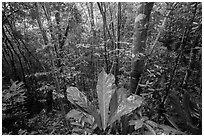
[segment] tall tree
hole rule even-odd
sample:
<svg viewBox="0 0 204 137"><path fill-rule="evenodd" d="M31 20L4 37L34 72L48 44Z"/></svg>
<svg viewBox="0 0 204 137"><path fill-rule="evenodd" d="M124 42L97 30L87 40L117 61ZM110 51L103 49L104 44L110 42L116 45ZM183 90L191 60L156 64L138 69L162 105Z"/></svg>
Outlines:
<svg viewBox="0 0 204 137"><path fill-rule="evenodd" d="M134 29L133 42L132 56L131 71L130 90L131 93L135 93L139 95L140 94L137 90L137 87L140 80L141 75L145 67L145 50L147 37L147 33L148 29L150 16L152 8L154 3L150 2L151 3L141 3L141 5L139 9L138 10L138 14L136 18L135 19Z"/></svg>

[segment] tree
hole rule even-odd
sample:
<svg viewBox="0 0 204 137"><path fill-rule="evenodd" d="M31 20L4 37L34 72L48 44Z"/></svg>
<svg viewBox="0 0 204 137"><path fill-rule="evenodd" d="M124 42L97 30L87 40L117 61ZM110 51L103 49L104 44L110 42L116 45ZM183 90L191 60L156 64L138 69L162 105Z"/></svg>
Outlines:
<svg viewBox="0 0 204 137"><path fill-rule="evenodd" d="M151 11L154 3L141 3L141 5L138 11L138 14L136 18L135 19L133 41L132 59L131 72L130 91L132 93L136 93L138 96L140 93L137 89L137 88L141 75L143 72L145 65L145 51L147 36L148 27Z"/></svg>

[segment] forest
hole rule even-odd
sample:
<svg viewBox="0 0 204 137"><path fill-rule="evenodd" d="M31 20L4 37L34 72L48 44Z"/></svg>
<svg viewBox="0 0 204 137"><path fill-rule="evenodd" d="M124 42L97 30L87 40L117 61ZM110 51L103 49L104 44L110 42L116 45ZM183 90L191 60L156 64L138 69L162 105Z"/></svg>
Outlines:
<svg viewBox="0 0 204 137"><path fill-rule="evenodd" d="M2 2L2 135L9 135L202 135L202 2L197 2Z"/></svg>

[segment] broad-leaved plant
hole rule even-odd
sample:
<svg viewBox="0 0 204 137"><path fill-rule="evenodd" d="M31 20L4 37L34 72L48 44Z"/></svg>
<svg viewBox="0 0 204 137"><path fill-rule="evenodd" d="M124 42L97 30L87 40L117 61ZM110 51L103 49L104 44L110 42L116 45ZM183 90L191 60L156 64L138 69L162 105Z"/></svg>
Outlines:
<svg viewBox="0 0 204 137"><path fill-rule="evenodd" d="M127 98L127 91L125 88L121 88L117 89L115 85L114 86L115 79L114 75L110 74L107 74L103 69L101 73L99 74L96 88L97 90L98 104L98 108L88 100L85 94L77 89L76 87L68 87L67 90L67 97L69 101L79 108L80 111L87 114L91 115L94 119L94 122L100 129L105 131L107 127L108 127L112 124L117 120L118 120L123 116L130 113L137 108L140 107L143 101L143 98L137 95L131 95ZM73 115L73 111L69 111L71 112L67 114L67 117L71 117L75 118L77 117ZM80 113L76 113L74 114L78 114Z"/></svg>

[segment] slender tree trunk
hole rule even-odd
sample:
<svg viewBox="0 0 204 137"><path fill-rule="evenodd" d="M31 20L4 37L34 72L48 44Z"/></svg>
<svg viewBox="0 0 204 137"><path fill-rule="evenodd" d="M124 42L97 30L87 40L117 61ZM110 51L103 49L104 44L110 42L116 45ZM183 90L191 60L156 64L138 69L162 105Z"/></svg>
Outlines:
<svg viewBox="0 0 204 137"><path fill-rule="evenodd" d="M43 36L44 44L47 45L48 43L48 39L47 34L45 30L44 28L43 30L43 28L40 17L39 12L39 8L38 3L36 3L34 4L35 8L36 13L35 11L36 15L36 19L42 35Z"/></svg>
<svg viewBox="0 0 204 137"><path fill-rule="evenodd" d="M9 69L10 67L10 65L8 60L7 59L5 53L6 55L6 51L2 48L2 55L3 59L6 63L8 66Z"/></svg>
<svg viewBox="0 0 204 137"><path fill-rule="evenodd" d="M12 70L11 74L15 77L14 78L15 81L18 80L17 71L14 61L14 57L13 53L7 43L6 40L3 42L6 47L5 48L5 52L7 55L9 57ZM7 50L8 48L8 52Z"/></svg>
<svg viewBox="0 0 204 137"><path fill-rule="evenodd" d="M97 42L96 41L96 33L94 19L93 6L93 2L88 2L90 3L86 3L88 11L88 14L90 19L91 29L92 37L91 41L91 45L95 46ZM94 67L98 67L95 65L95 60L93 54L94 52L92 47L91 54L91 70L92 72L93 84L92 86L93 88L96 83L97 75L96 77L97 73L94 71L98 69Z"/></svg>
<svg viewBox="0 0 204 137"><path fill-rule="evenodd" d="M116 49L116 59L115 74L115 84L118 85L119 79L118 77L119 73L119 56L120 42L120 35L121 21L121 4L119 1L118 6L118 20L117 24L118 22L117 27L117 45L115 49Z"/></svg>
<svg viewBox="0 0 204 137"><path fill-rule="evenodd" d="M107 43L106 45L107 41L106 31L108 31L108 30L106 26L106 11L105 4L103 3L99 4L101 3L97 3L103 19L103 34L104 48L104 55L106 67L106 71L108 74L109 70L108 56L107 49Z"/></svg>
<svg viewBox="0 0 204 137"><path fill-rule="evenodd" d="M21 80L21 78L17 80L20 80L18 81L24 80L22 81L26 82L25 79L25 73L22 62L20 56L16 51L12 42L8 37L6 34L5 30L4 26L2 30L3 30L3 33L5 37L7 42L10 46L11 48L18 58L21 70L22 76L23 76Z"/></svg>
<svg viewBox="0 0 204 137"><path fill-rule="evenodd" d="M57 12L55 14L55 18L57 26L58 31L57 29L58 41L58 47L60 47L56 50L58 50L57 59L57 65L56 66L61 70L59 72L61 73L63 71L62 66L63 50L62 47L63 49L63 47L61 30L60 23L60 9L59 5L56 5Z"/></svg>
<svg viewBox="0 0 204 137"><path fill-rule="evenodd" d="M42 6L43 9L48 23L48 27L50 32L51 38L51 42L49 43L52 43L54 47L55 55L57 57L58 59L58 57L57 42L55 37L53 29L53 25L51 21L51 16L50 15L51 13L47 5L49 3L43 3Z"/></svg>
<svg viewBox="0 0 204 137"><path fill-rule="evenodd" d="M181 86L183 88L187 88L188 82L189 77L192 75L193 71L193 64L194 62L192 61L196 61L196 52L197 48L196 50L195 47L199 41L200 36L198 34L198 36L194 41L192 45L194 46L192 47L191 48L189 62L189 64L188 64L184 79Z"/></svg>
<svg viewBox="0 0 204 137"><path fill-rule="evenodd" d="M140 20L135 22L134 30L133 43L132 59L131 68L131 73L130 88L130 92L133 93L140 94L140 92L136 91L141 75L142 74L145 67L145 56L144 56L146 44L148 27L151 12L154 3L150 2L151 3L140 3L142 4L140 8L139 9L138 16L142 15L144 17Z"/></svg>
<svg viewBox="0 0 204 137"><path fill-rule="evenodd" d="M186 26L184 26L184 30L181 42L179 49L180 50L175 61L175 65L171 74L170 79L169 85L167 87L165 91L166 91L165 96L164 96L161 104L161 108L164 108L165 103L169 95L173 80L176 73L177 68L180 62L181 58L183 54L183 51L185 47L190 34L190 32L192 28L193 22L195 18L197 9L197 3L195 3L194 7L193 14L192 18L191 18ZM182 83L181 87L183 88L183 84L184 84L186 83ZM202 26L199 26L199 30L201 27Z"/></svg>
<svg viewBox="0 0 204 137"><path fill-rule="evenodd" d="M112 28L110 28L112 32L112 41L111 39L112 45L111 50L115 50L113 49L116 48L115 39L116 39L115 36L116 38L115 34L115 30L114 25L113 15L111 7L109 7L110 16L111 22L111 26L110 27Z"/></svg>
<svg viewBox="0 0 204 137"><path fill-rule="evenodd" d="M20 43L18 39L15 35L13 31L11 32L10 33L9 29L5 26L6 29L8 34L9 34L10 38L14 41L15 40L17 44L16 45L18 50L20 54L19 57L21 55L22 58L23 56L24 64L25 65L23 65L27 71L28 73L29 74L30 74L30 70L29 70L31 67L31 65L29 61L28 61L20 47L21 44ZM8 23L9 25L11 30L16 30L16 28L13 28L10 23L9 21ZM26 81L24 81L25 83L26 85ZM24 77L23 79L25 79Z"/></svg>
<svg viewBox="0 0 204 137"><path fill-rule="evenodd" d="M28 48L26 44L23 39L19 39L20 43L22 43L24 48L27 52L29 54L29 56L31 56L33 59L35 59L36 62L38 62L39 64L42 67L43 71L45 71L45 68L42 63L35 56ZM31 62L31 61L30 62ZM31 63L30 64L31 64Z"/></svg>
<svg viewBox="0 0 204 137"><path fill-rule="evenodd" d="M96 33L95 28L94 17L93 8L93 4L94 3L90 2L90 9L91 23L92 37L92 45L95 45L96 43ZM93 55L93 48L92 50L92 55L91 56L92 60L91 58L92 62L92 69L94 81L95 81L95 63Z"/></svg>
<svg viewBox="0 0 204 137"><path fill-rule="evenodd" d="M192 71L192 67L193 61L195 61L196 54L196 50L195 48L199 41L200 35L198 35L195 40L194 40L192 45L191 48L189 63L187 67L188 69L187 68L186 72L183 82L181 86L183 88L187 88L187 85L188 79L191 75ZM192 23L195 17L196 16L197 4L197 2L194 6L194 8L195 8L193 12L193 16L191 20L191 24ZM202 30L202 25L200 24L197 30ZM192 29L192 24L191 25L189 29ZM201 31L200 34L202 34ZM189 31L190 33L190 30Z"/></svg>

